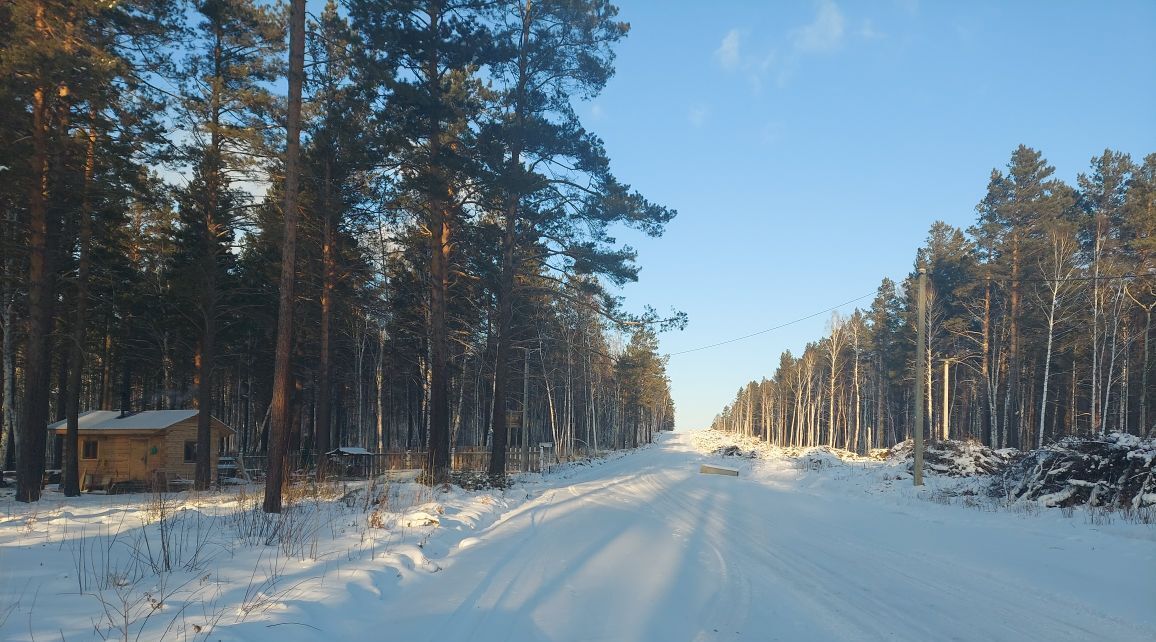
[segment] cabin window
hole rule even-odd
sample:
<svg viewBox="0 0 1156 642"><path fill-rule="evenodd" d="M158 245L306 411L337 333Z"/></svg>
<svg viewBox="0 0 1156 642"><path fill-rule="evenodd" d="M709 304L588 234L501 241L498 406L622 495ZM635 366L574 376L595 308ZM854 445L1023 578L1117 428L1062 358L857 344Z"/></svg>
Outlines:
<svg viewBox="0 0 1156 642"><path fill-rule="evenodd" d="M197 459L197 441L184 441L184 463L195 463Z"/></svg>
<svg viewBox="0 0 1156 642"><path fill-rule="evenodd" d="M97 459L98 455L98 442L95 440L84 440L82 447L82 459Z"/></svg>

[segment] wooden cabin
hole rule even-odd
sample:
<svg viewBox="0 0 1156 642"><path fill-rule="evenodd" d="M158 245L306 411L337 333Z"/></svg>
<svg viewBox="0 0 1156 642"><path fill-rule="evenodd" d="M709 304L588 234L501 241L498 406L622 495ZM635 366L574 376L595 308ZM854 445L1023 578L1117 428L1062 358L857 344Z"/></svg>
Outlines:
<svg viewBox="0 0 1156 642"><path fill-rule="evenodd" d="M78 424L79 472L83 490L110 489L115 484L122 488L151 486L159 482L169 485L194 480L195 472L198 410L166 410L125 413L118 411L89 411L80 415ZM214 417L210 420L211 438L210 466L215 479L223 439L234 434L232 429ZM59 421L48 426L49 430L60 436L66 435L66 421Z"/></svg>

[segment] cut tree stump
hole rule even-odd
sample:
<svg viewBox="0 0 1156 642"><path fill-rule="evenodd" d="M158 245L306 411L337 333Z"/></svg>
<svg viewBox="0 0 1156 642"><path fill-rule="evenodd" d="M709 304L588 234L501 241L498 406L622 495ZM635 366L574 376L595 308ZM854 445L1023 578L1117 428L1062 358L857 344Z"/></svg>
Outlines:
<svg viewBox="0 0 1156 642"><path fill-rule="evenodd" d="M740 471L736 468L707 464L702 464L700 467L700 474L712 474L728 476L738 476Z"/></svg>

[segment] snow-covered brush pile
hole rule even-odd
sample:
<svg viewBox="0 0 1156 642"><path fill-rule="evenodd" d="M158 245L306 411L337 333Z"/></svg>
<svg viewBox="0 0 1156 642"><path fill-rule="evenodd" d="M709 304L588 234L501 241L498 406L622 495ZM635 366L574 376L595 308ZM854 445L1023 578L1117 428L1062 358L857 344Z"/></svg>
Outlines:
<svg viewBox="0 0 1156 642"><path fill-rule="evenodd" d="M738 434L712 430L705 430L693 433L692 442L698 451L714 456L737 457L748 459L770 459L779 457L793 460L797 468L816 470L840 465L846 462L859 462L867 459L853 452L828 446L798 447L780 447L768 444L760 439Z"/></svg>
<svg viewBox="0 0 1156 642"><path fill-rule="evenodd" d="M811 447L793 447L781 449L783 454L795 460L797 467L810 470L818 470L838 466L847 462L862 461L864 458L851 451L824 445Z"/></svg>
<svg viewBox="0 0 1156 642"><path fill-rule="evenodd" d="M777 449L763 441L743 435L712 430L705 430L692 433L692 443L697 451L715 456L738 457L751 459L766 458L776 453Z"/></svg>
<svg viewBox="0 0 1156 642"><path fill-rule="evenodd" d="M943 476L958 477L968 477L996 474L1018 459L1022 455L1014 449L993 449L973 440L945 440L927 443L924 454L924 472ZM903 462L909 471L914 467L914 445L912 440L906 440L886 450L874 453L877 458L889 461Z"/></svg>
<svg viewBox="0 0 1156 642"><path fill-rule="evenodd" d="M710 453L719 456L738 457L748 458L752 459L757 458L758 454L755 450L745 450L736 445L728 445L726 446L720 446Z"/></svg>
<svg viewBox="0 0 1156 642"><path fill-rule="evenodd" d="M1057 443L1029 453L1015 465L1008 468L993 481L992 492L1010 499L1035 500L1046 506L1066 507L1084 505L1136 510L1156 506L1156 478L1152 465L1156 457L1156 439L1144 439L1124 433L1113 433L1099 438L1066 438Z"/></svg>

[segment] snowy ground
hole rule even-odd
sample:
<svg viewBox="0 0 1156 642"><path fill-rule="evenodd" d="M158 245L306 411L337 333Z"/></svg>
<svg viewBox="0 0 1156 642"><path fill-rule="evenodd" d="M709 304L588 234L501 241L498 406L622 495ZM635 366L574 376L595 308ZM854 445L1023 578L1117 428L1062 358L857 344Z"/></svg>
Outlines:
<svg viewBox="0 0 1156 642"><path fill-rule="evenodd" d="M759 459L705 455L730 437L692 434L665 435L659 444L608 461L529 478L508 491L434 493L413 484L389 484L385 510L365 502L384 488L337 488L345 502L324 495L302 498L281 524L261 517L255 497L234 493L158 502L143 496L59 498L28 507L0 499L0 639L6 640L425 640L448 641L549 640L1153 640L1156 633L1156 528L1083 509L1001 508L973 493L975 481L929 477L927 487L915 491L901 466L872 460L845 461L832 452L786 452L764 449ZM700 474L700 463L738 466L739 478ZM170 571L163 571L167 539Z"/></svg>

